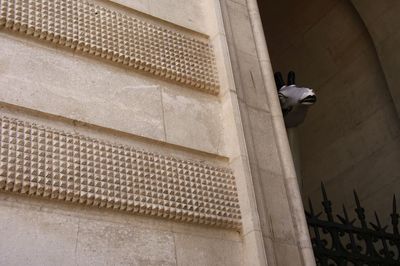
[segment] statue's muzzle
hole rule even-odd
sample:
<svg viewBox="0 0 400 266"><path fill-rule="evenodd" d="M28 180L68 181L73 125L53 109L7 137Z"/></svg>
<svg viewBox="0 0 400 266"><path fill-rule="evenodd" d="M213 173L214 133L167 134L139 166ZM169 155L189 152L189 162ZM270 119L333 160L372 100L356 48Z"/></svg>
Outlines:
<svg viewBox="0 0 400 266"><path fill-rule="evenodd" d="M313 105L316 101L317 99L315 95L310 95L301 100L300 101L299 103L303 105Z"/></svg>

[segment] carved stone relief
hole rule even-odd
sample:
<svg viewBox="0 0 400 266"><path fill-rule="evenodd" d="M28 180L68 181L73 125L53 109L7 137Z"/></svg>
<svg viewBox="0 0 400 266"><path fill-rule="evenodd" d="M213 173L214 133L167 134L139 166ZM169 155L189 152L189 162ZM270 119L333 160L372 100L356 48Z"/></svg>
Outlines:
<svg viewBox="0 0 400 266"><path fill-rule="evenodd" d="M211 94L219 94L219 85L213 49L207 40L196 39L184 33L130 16L118 12L98 5L81 0L0 0L0 28L14 31L69 48L117 62L137 70L143 71Z"/></svg>
<svg viewBox="0 0 400 266"><path fill-rule="evenodd" d="M170 157L138 150L126 146L110 144L103 141L76 134L71 134L15 119L0 116L0 190L112 209L160 217L199 224L205 224L228 228L240 228L241 218L234 175L229 169L215 167L207 164Z"/></svg>

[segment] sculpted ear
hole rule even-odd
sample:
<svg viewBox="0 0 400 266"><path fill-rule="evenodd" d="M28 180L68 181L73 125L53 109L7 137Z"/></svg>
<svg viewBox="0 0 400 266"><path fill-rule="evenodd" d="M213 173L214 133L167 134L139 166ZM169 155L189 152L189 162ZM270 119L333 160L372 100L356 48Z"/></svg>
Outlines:
<svg viewBox="0 0 400 266"><path fill-rule="evenodd" d="M291 71L288 73L288 86L296 84L295 83L295 72Z"/></svg>
<svg viewBox="0 0 400 266"><path fill-rule="evenodd" d="M283 77L281 73L282 72L277 72L274 74L276 86L278 90L285 85L285 83L283 79Z"/></svg>

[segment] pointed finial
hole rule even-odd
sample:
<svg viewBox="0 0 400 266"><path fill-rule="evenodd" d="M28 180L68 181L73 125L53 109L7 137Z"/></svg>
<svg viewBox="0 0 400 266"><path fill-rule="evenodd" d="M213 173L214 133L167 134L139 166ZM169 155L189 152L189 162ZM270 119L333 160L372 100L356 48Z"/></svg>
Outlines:
<svg viewBox="0 0 400 266"><path fill-rule="evenodd" d="M357 207L360 208L361 207L359 199L356 191L354 189L353 192L355 199Z"/></svg>
<svg viewBox="0 0 400 266"><path fill-rule="evenodd" d="M324 210L327 216L329 221L333 221L332 208L332 204L330 200L328 198L323 182L321 182L321 188L323 196L323 199L322 204L324 208Z"/></svg>
<svg viewBox="0 0 400 266"><path fill-rule="evenodd" d="M399 228L398 230L399 219L400 215L397 212L396 198L394 194L393 199L393 213L391 215L392 220L393 232L394 234L399 235Z"/></svg>
<svg viewBox="0 0 400 266"><path fill-rule="evenodd" d="M379 218L376 211L375 210L374 214L377 224L378 228L381 228L381 226Z"/></svg>
<svg viewBox="0 0 400 266"><path fill-rule="evenodd" d="M348 214L345 206L343 203L342 207L344 215L346 220L348 221Z"/></svg>
<svg viewBox="0 0 400 266"><path fill-rule="evenodd" d="M327 201L328 200L326 190L323 182L321 182L321 188L323 196L324 201Z"/></svg>
<svg viewBox="0 0 400 266"><path fill-rule="evenodd" d="M295 83L295 73L294 71L290 71L288 74L288 85L294 85Z"/></svg>
<svg viewBox="0 0 400 266"><path fill-rule="evenodd" d="M308 203L310 210L310 211L313 215L313 212L314 214L313 207L310 197L308 197Z"/></svg>

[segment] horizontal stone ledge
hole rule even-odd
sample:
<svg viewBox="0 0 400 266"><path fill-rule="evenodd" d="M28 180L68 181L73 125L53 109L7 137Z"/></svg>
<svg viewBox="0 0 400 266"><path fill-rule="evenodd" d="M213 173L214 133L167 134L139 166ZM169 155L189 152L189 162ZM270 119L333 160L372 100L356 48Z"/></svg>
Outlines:
<svg viewBox="0 0 400 266"><path fill-rule="evenodd" d="M215 95L219 93L219 84L214 53L213 49L208 40L196 39L176 30L172 30L162 26L94 4L81 0L1 0L0 5L0 27L25 34L36 38L119 63L128 66L133 69L152 74L167 80L173 81Z"/></svg>
<svg viewBox="0 0 400 266"><path fill-rule="evenodd" d="M154 216L192 223L239 229L241 225L241 216L235 179L231 170L194 161L176 158L139 150L125 145L116 145L78 134L73 134L23 121L2 116L0 120L0 190L54 199Z"/></svg>

